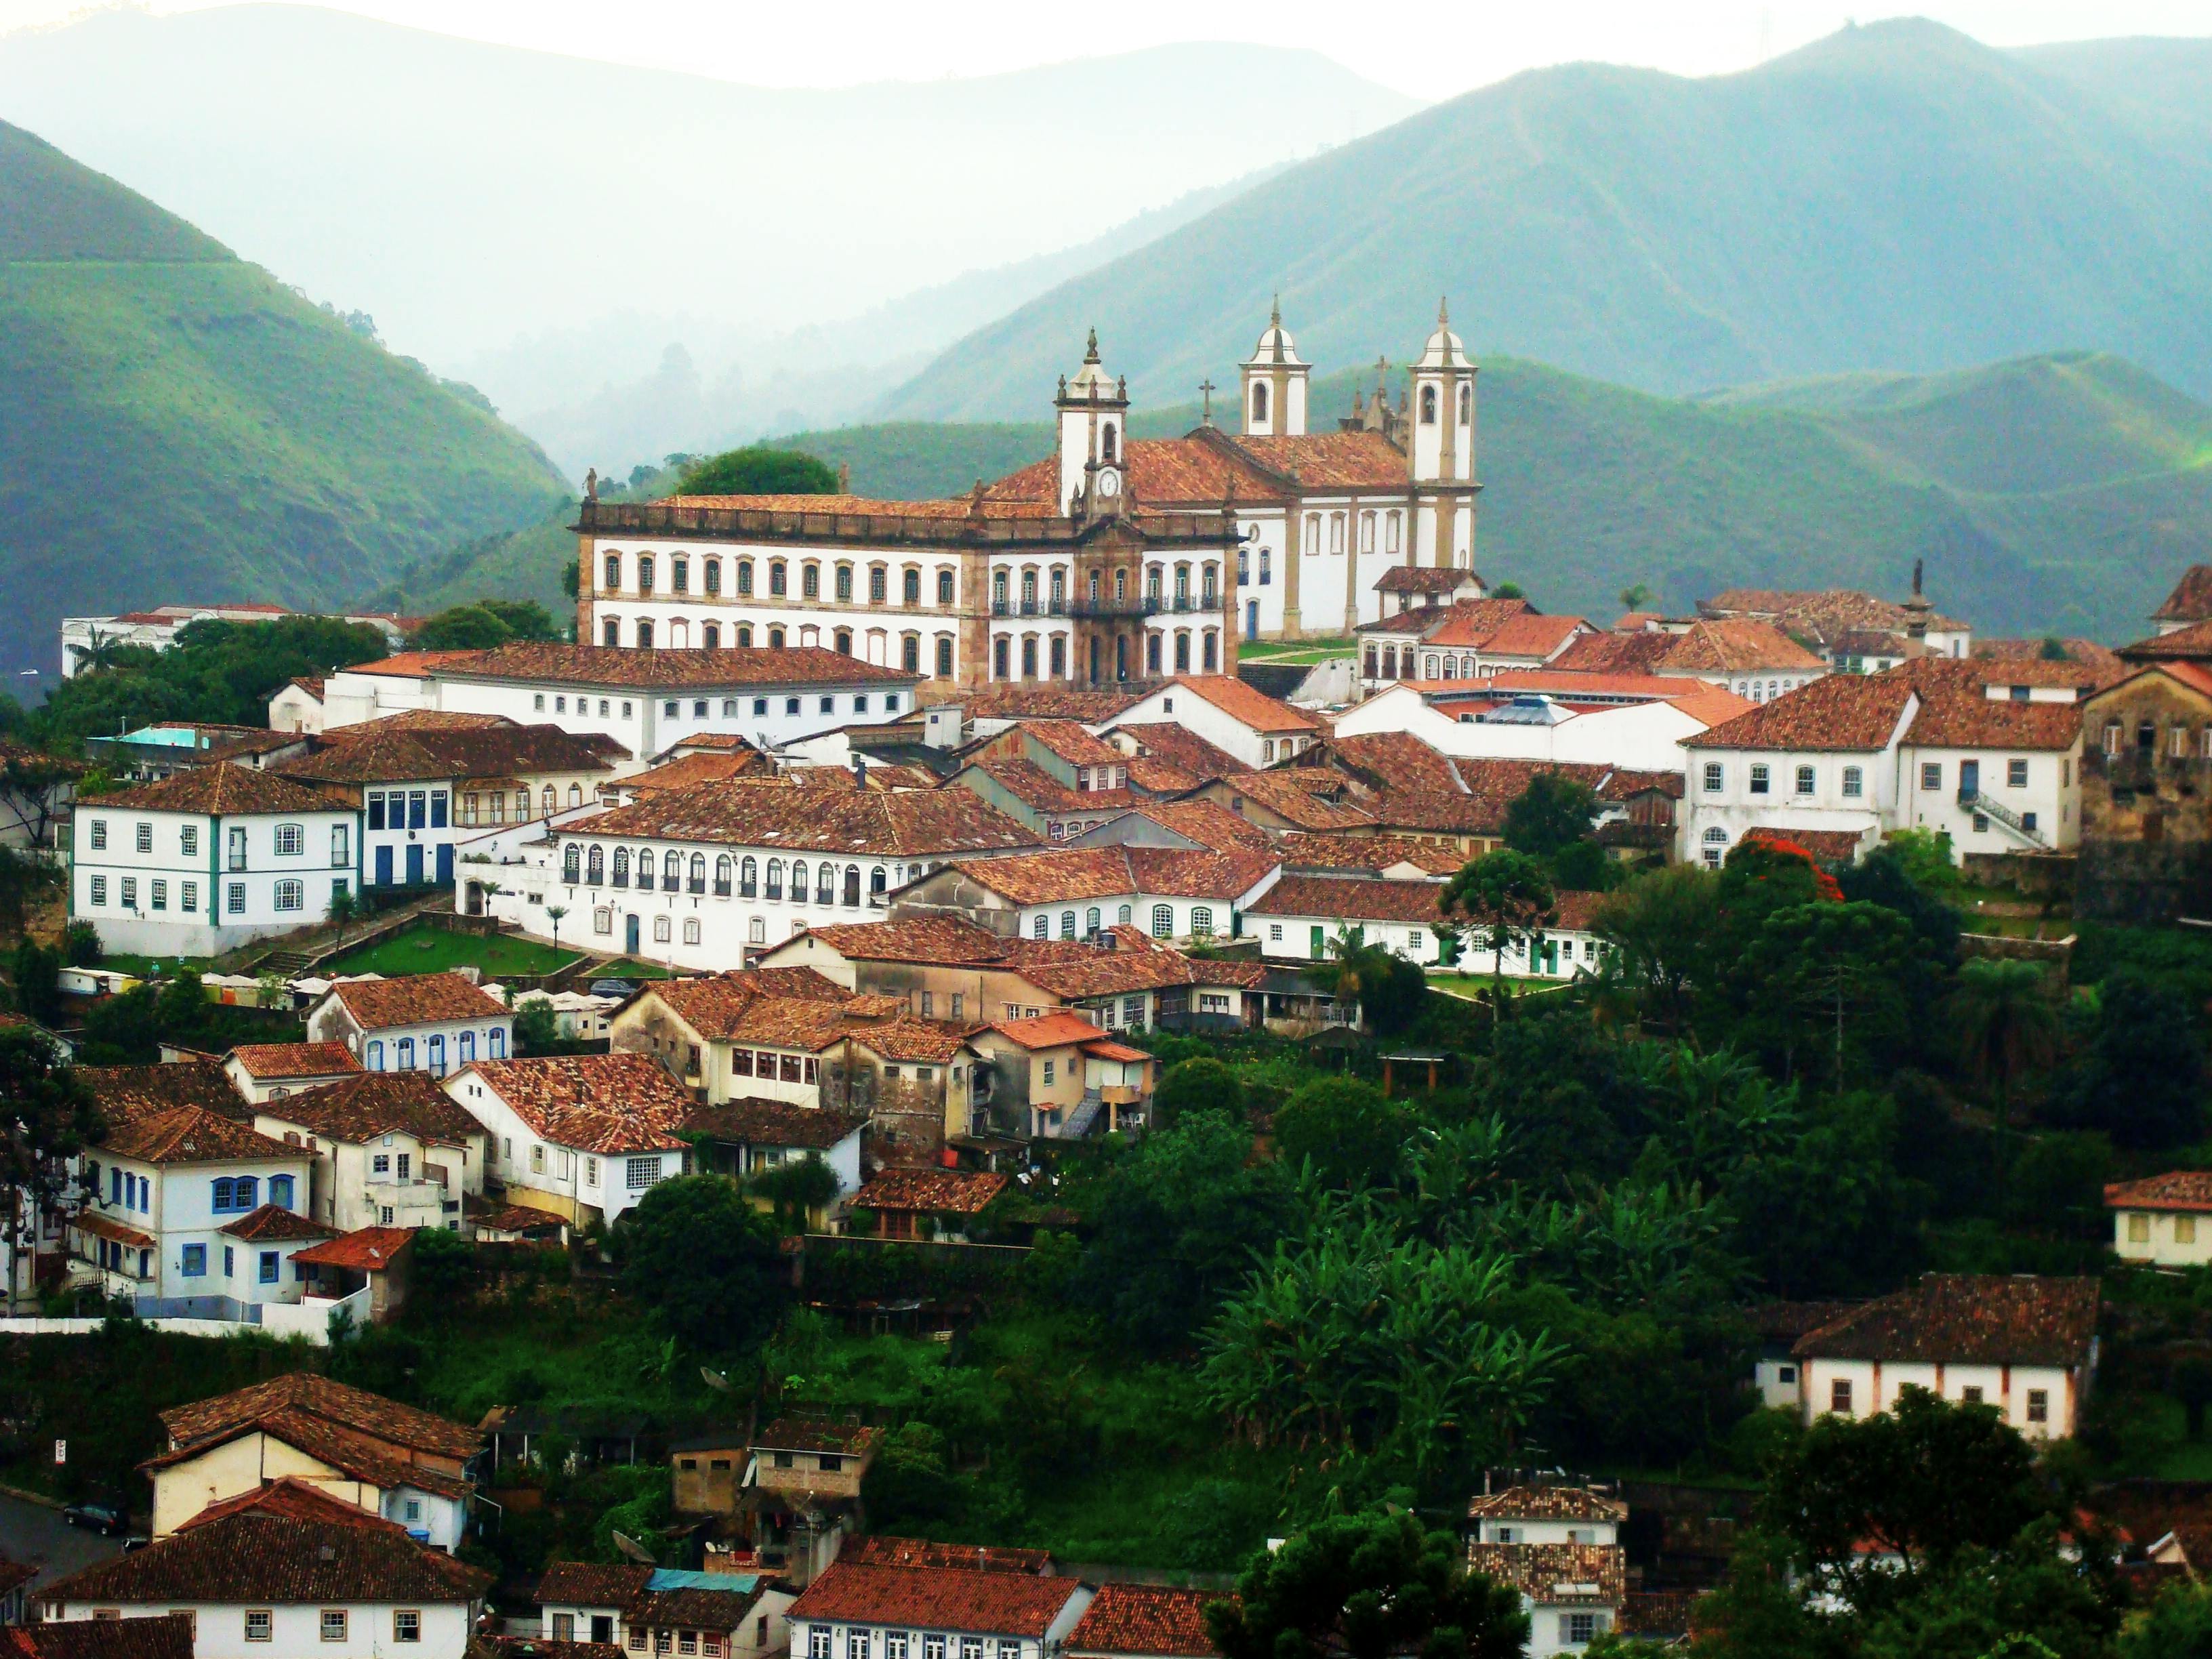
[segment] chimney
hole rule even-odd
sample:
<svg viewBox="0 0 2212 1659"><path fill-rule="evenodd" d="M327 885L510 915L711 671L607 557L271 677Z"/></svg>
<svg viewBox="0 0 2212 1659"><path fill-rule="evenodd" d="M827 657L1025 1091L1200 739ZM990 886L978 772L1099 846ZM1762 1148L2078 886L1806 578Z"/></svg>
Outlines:
<svg viewBox="0 0 2212 1659"><path fill-rule="evenodd" d="M854 758L854 769L856 791L865 792L866 786L866 763L865 757L856 754Z"/></svg>
<svg viewBox="0 0 2212 1659"><path fill-rule="evenodd" d="M1925 656L1927 650L1926 639L1932 605L1923 595L1923 561L1916 559L1913 568L1911 593L1902 607L1906 611L1906 653L1910 658Z"/></svg>
<svg viewBox="0 0 2212 1659"><path fill-rule="evenodd" d="M837 492L841 495L849 494L850 471L848 463L841 462L837 468Z"/></svg>

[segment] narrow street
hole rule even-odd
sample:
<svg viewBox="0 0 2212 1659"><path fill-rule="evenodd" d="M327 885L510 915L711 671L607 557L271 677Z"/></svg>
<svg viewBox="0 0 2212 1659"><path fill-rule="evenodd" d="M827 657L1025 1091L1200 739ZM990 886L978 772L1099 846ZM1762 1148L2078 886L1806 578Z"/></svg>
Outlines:
<svg viewBox="0 0 2212 1659"><path fill-rule="evenodd" d="M0 1557L42 1569L32 1589L68 1574L119 1552L122 1539L106 1537L94 1531L69 1527L58 1510L0 1493Z"/></svg>

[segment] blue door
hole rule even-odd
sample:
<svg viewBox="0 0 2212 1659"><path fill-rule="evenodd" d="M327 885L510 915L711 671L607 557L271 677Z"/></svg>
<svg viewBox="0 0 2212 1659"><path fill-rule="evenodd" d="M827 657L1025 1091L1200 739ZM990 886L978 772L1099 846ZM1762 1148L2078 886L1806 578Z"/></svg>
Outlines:
<svg viewBox="0 0 2212 1659"><path fill-rule="evenodd" d="M1256 599L1249 599L1247 605L1245 635L1248 639L1257 637L1260 628L1258 603Z"/></svg>
<svg viewBox="0 0 2212 1659"><path fill-rule="evenodd" d="M409 885L421 885L424 879L424 866L423 849L420 843L411 843L406 847L406 881Z"/></svg>
<svg viewBox="0 0 2212 1659"><path fill-rule="evenodd" d="M439 845L436 850L436 880L441 884L451 884L454 878L453 860L453 848L451 843Z"/></svg>
<svg viewBox="0 0 2212 1659"><path fill-rule="evenodd" d="M641 943L640 918L634 914L625 916L625 951L634 954L639 951Z"/></svg>
<svg viewBox="0 0 2212 1659"><path fill-rule="evenodd" d="M393 868L392 848L388 845L380 845L374 850L374 884L380 885L391 885L393 880Z"/></svg>
<svg viewBox="0 0 2212 1659"><path fill-rule="evenodd" d="M1978 759L1966 759L1960 763L1959 778L1959 798L1963 801L1972 800L1978 793Z"/></svg>

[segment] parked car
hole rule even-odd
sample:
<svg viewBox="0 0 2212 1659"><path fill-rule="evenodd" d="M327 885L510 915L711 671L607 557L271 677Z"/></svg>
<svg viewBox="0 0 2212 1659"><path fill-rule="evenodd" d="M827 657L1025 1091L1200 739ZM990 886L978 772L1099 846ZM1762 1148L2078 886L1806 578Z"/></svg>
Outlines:
<svg viewBox="0 0 2212 1659"><path fill-rule="evenodd" d="M66 1506L62 1511L64 1521L72 1527L88 1528L108 1536L124 1533L127 1526L127 1516L120 1508L101 1504L81 1503Z"/></svg>
<svg viewBox="0 0 2212 1659"><path fill-rule="evenodd" d="M610 978L593 981L589 988L592 995L618 998L626 998L634 994L637 988L633 982L621 979Z"/></svg>

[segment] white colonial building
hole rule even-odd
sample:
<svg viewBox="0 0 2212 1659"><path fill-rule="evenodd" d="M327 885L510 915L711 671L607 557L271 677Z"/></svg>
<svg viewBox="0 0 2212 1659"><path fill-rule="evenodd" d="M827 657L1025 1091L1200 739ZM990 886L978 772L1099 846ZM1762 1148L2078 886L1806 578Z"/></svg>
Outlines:
<svg viewBox="0 0 2212 1659"><path fill-rule="evenodd" d="M945 1659L990 1654L993 1659L1056 1659L1061 1644L1092 1601L1093 1589L1072 1577L1044 1577L1028 1571L986 1570L983 1565L878 1565L874 1561L839 1559L821 1572L787 1611L792 1654L823 1659L830 1655L885 1655L903 1648L913 1659L925 1659L929 1649L941 1642Z"/></svg>
<svg viewBox="0 0 2212 1659"><path fill-rule="evenodd" d="M1533 948L1524 939L1498 953L1482 943L1483 928L1462 915L1444 916L1438 905L1446 884L1437 880L1387 880L1351 876L1285 875L1247 914L1245 931L1257 937L1267 960L1299 963L1334 961L1339 940L1355 928L1363 945L1382 947L1431 972L1485 976L1501 971L1508 978L1563 980L1597 969L1604 946L1591 927L1599 894L1569 890L1557 895L1556 916Z"/></svg>
<svg viewBox="0 0 2212 1659"><path fill-rule="evenodd" d="M486 1131L489 1172L509 1202L553 1213L580 1225L596 1219L611 1224L659 1182L682 1175L688 1167L688 1144L680 1135L693 1103L690 1093L659 1064L642 1054L607 1054L475 1062L447 1079L445 1091Z"/></svg>
<svg viewBox="0 0 2212 1659"><path fill-rule="evenodd" d="M896 895L893 917L956 916L1005 936L1042 940L1091 939L1115 927L1133 927L1158 940L1226 939L1243 932L1243 917L1278 881L1282 866L1273 854L1240 846L1224 853L1200 849L1119 845L1073 848L992 859L962 859L931 872Z"/></svg>
<svg viewBox="0 0 2212 1659"><path fill-rule="evenodd" d="M2164 1267L2196 1267L2212 1261L2212 1174L2201 1171L2176 1171L2135 1181L2108 1184L2105 1189L2105 1204L2114 1218L2114 1251L2121 1260Z"/></svg>
<svg viewBox="0 0 2212 1659"><path fill-rule="evenodd" d="M1268 767L1303 751L1322 738L1322 727L1310 715L1255 689L1232 673L1180 678L1151 692L1106 723L1101 732L1168 724L1192 733L1250 768ZM1140 743L1145 733L1139 729L1132 735Z"/></svg>
<svg viewBox="0 0 2212 1659"><path fill-rule="evenodd" d="M1338 738L1403 732L1453 759L1511 759L1680 773L1685 763L1685 745L1707 730L1749 709L1753 705L1723 689L1692 680L1545 670L1501 672L1486 679L1454 683L1392 684L1340 714L1332 729Z"/></svg>
<svg viewBox="0 0 2212 1659"><path fill-rule="evenodd" d="M304 786L228 762L177 773L159 782L78 800L74 807L70 852L70 915L94 924L107 948L164 957L211 957L253 939L315 925L325 918L333 893L356 890L360 831L358 812Z"/></svg>
<svg viewBox="0 0 2212 1659"><path fill-rule="evenodd" d="M359 1073L335 1084L263 1102L254 1111L254 1126L263 1135L304 1151L313 1160L312 1216L338 1234L372 1227L461 1229L467 1200L484 1194L487 1133L477 1120L456 1105L426 1072Z"/></svg>
<svg viewBox="0 0 2212 1659"><path fill-rule="evenodd" d="M479 1059L504 1059L511 1051L514 1018L510 1011L460 974L448 972L395 978L349 980L335 983L309 1013L307 1030L311 1042L342 1042L369 1073L422 1070L437 1078Z"/></svg>
<svg viewBox="0 0 2212 1659"><path fill-rule="evenodd" d="M876 791L731 778L646 799L571 821L544 845L526 849L524 863L489 901L490 912L535 937L551 937L556 906L568 938L682 968L711 972L739 966L809 927L865 919L883 908L890 893L952 858L983 858L1036 848L1039 838L963 790Z"/></svg>

